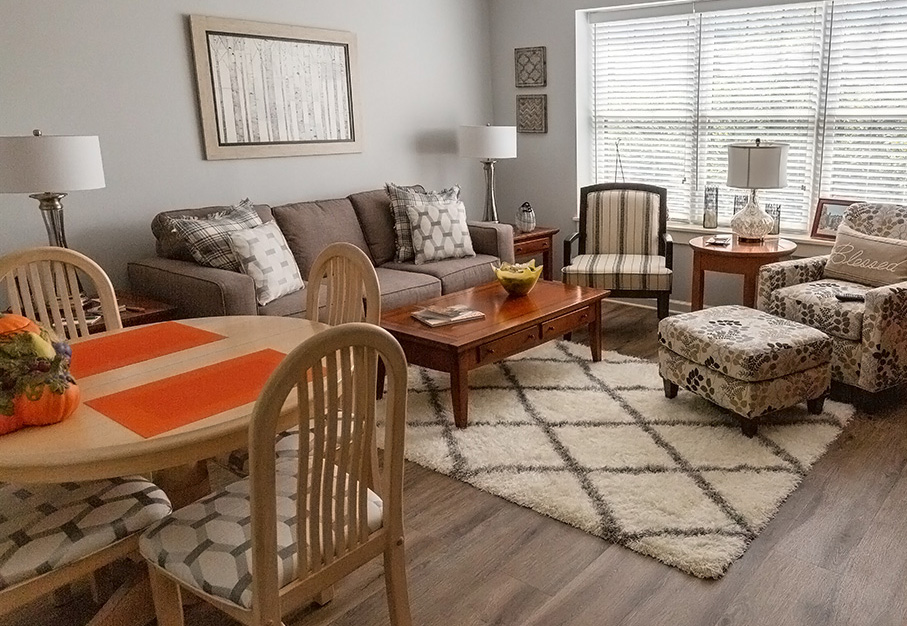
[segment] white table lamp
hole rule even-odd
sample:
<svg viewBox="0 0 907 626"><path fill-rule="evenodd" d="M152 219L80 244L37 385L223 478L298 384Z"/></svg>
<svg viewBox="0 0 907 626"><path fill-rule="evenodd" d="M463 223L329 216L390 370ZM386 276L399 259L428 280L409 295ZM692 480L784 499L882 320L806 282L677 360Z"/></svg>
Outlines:
<svg viewBox="0 0 907 626"><path fill-rule="evenodd" d="M30 197L38 200L51 245L67 247L65 236L61 199L66 196L66 191L97 189L106 187L98 136L43 136L39 130L35 130L32 136L0 137L0 193L30 193Z"/></svg>
<svg viewBox="0 0 907 626"><path fill-rule="evenodd" d="M758 243L772 230L774 219L758 205L756 194L759 189L781 188L787 186L786 169L788 144L763 142L758 138L754 143L732 144L728 145L728 169L727 186L732 187L750 189L748 204L731 219L731 228L741 242Z"/></svg>
<svg viewBox="0 0 907 626"><path fill-rule="evenodd" d="M459 155L465 157L481 159L484 166L486 182L486 194L483 221L498 222L498 218L494 195L494 165L497 159L515 158L517 154L517 138L515 126L487 126L460 126L458 135Z"/></svg>

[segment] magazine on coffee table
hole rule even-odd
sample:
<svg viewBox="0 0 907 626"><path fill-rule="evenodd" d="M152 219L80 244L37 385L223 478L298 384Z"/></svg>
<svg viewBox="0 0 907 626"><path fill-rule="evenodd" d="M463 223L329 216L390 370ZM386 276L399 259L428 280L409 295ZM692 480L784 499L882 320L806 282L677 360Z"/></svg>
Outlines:
<svg viewBox="0 0 907 626"><path fill-rule="evenodd" d="M431 306L413 312L412 317L425 324L431 327L441 326L461 322L473 320L484 319L486 315L481 311L472 309L464 305L452 305L447 307Z"/></svg>

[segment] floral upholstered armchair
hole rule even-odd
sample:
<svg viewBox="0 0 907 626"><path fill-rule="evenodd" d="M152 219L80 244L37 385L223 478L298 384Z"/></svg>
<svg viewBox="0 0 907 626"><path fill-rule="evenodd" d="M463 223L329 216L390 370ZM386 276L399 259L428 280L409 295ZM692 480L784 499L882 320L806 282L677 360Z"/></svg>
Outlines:
<svg viewBox="0 0 907 626"><path fill-rule="evenodd" d="M907 206L859 203L849 207L839 228L836 244L830 255L786 261L763 266L760 270L757 307L766 312L820 329L833 339L832 379L872 392L880 391L907 381L907 283L903 273L907 265L907 245ZM863 297L864 301L840 301L837 294L855 294ZM872 279L865 279L860 275L866 269L884 269ZM861 253L858 241L865 241L869 247ZM887 281L878 275L891 275L890 284L880 284ZM858 242L855 255L853 242Z"/></svg>

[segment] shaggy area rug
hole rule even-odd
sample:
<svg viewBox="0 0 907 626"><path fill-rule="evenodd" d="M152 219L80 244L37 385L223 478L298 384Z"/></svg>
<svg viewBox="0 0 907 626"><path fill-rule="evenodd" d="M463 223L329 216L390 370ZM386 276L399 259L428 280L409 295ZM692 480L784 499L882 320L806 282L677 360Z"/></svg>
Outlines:
<svg viewBox="0 0 907 626"><path fill-rule="evenodd" d="M851 418L853 406L826 401L824 414L810 416L805 405L779 413L762 423L756 438L743 437L737 420L724 410L682 390L674 400L665 399L656 364L606 351L600 363L592 363L588 347L558 340L499 363L470 372L469 427L460 431L453 424L447 375L414 366L410 370L406 455L407 459L703 578L718 578L740 556Z"/></svg>

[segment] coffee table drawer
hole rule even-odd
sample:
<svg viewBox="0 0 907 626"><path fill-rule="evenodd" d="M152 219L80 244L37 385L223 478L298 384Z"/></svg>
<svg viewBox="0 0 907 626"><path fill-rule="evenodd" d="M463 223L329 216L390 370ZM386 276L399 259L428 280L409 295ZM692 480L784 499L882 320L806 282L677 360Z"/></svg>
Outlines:
<svg viewBox="0 0 907 626"><path fill-rule="evenodd" d="M587 307L547 321L542 324L542 341L548 341L592 322L592 311Z"/></svg>
<svg viewBox="0 0 907 626"><path fill-rule="evenodd" d="M478 347L478 365L482 365L493 362L500 359L522 351L540 343L540 335L538 325L531 328L508 335Z"/></svg>

